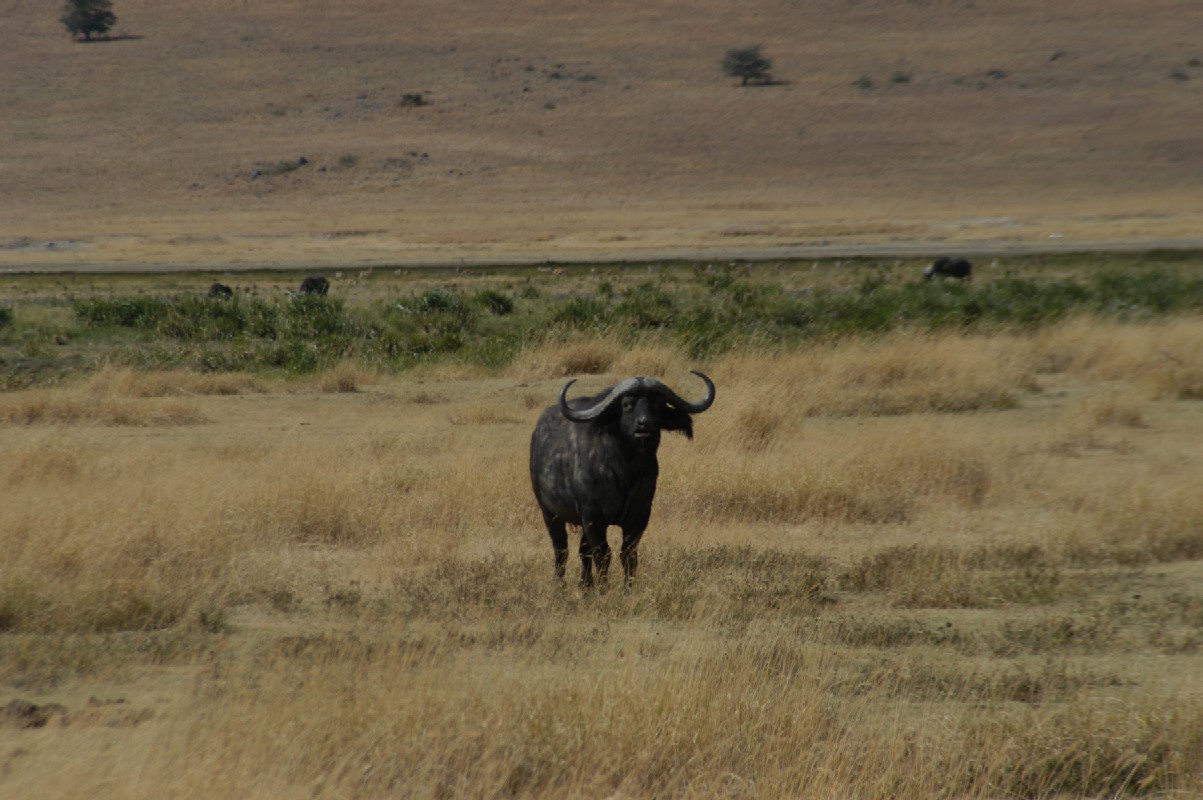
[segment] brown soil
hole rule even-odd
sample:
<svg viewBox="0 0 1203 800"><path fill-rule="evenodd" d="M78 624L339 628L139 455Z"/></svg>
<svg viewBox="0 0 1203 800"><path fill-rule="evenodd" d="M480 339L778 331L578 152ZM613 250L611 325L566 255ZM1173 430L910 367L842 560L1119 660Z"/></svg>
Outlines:
<svg viewBox="0 0 1203 800"><path fill-rule="evenodd" d="M1000 3L939 0L746 0L464 3L445 0L245 3L121 0L114 41L72 43L57 20L58 8L27 2L8 3L0 64L0 269L112 269L434 263L802 254L966 252L1203 245L1203 146L1203 47L1191 33L1203 29L1203 5L1194 0L1011 0ZM742 87L719 71L725 49L759 42L774 63L775 85Z"/></svg>

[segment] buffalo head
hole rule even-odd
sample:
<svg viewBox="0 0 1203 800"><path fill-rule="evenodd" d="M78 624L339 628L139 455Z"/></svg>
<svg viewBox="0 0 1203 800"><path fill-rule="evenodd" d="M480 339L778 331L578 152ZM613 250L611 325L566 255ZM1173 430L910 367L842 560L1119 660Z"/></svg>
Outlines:
<svg viewBox="0 0 1203 800"><path fill-rule="evenodd" d="M617 434L640 447L655 449L659 442L662 430L681 432L691 439L693 435L692 414L702 413L710 407L714 398L714 386L710 379L702 373L694 372L707 384L708 394L703 400L692 403L681 398L677 393L655 378L639 377L629 378L593 398L574 401L575 409L567 399L567 392L576 380L569 381L562 390L559 402L560 411L567 420L579 423L614 423Z"/></svg>

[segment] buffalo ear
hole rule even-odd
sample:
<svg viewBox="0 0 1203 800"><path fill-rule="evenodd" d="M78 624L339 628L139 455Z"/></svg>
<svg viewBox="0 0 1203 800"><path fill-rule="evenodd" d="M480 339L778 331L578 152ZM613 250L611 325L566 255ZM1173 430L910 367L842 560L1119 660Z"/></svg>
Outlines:
<svg viewBox="0 0 1203 800"><path fill-rule="evenodd" d="M693 431L692 418L689 414L670 407L665 410L661 423L661 429L667 431L673 431L682 433L689 439L693 439Z"/></svg>

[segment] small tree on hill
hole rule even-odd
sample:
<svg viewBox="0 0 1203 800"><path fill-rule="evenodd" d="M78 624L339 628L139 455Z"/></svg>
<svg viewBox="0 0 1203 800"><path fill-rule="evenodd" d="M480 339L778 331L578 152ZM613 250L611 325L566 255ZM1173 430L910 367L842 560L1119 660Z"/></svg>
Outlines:
<svg viewBox="0 0 1203 800"><path fill-rule="evenodd" d="M77 37L81 35L87 40L91 40L93 34L104 35L116 24L116 18L111 9L111 0L66 0L60 21L70 34Z"/></svg>
<svg viewBox="0 0 1203 800"><path fill-rule="evenodd" d="M772 61L762 55L760 45L728 49L722 63L723 72L728 76L741 78L744 86L750 81L761 83L770 83L772 79L768 72L772 66Z"/></svg>

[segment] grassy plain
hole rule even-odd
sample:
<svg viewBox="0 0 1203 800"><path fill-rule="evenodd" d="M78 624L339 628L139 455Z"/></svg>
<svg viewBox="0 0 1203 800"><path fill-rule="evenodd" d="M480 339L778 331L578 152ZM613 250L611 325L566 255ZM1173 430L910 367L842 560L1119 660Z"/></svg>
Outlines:
<svg viewBox="0 0 1203 800"><path fill-rule="evenodd" d="M0 270L0 311L0 797L829 798L1196 797L1203 793L1203 356L1196 254L1153 254L1144 265L1178 280L1107 288L1093 276L1134 266L1130 256L1015 257L1023 251L1199 246L1203 152L1198 147L1202 5L1192 0L677 2L200 2L120 0L117 41L72 44L45 3L9 3L0 58ZM631 373L659 374L690 393L694 367L715 377L720 395L691 443L671 438L637 588L594 593L552 584L550 550L529 493L525 447L535 418L571 374L591 389ZM986 254L973 287L913 287L920 261L939 251ZM759 42L776 62L777 84L741 90L717 70L725 49ZM333 279L331 302L299 305L284 293L317 268ZM236 285L238 308L195 302L215 277ZM813 257L743 270L733 257ZM615 267L618 260L701 257L712 261ZM515 301L514 318L494 316L488 291ZM891 254L881 262L847 262L853 253Z"/></svg>
<svg viewBox="0 0 1203 800"><path fill-rule="evenodd" d="M1011 0L1000 2L861 0L690 0L683 2L516 0L502 4L442 0L238 3L227 0L121 0L117 41L77 45L62 32L56 7L20 1L6 7L0 102L0 268L148 270L683 257L720 253L846 253L865 248L901 252L1200 242L1203 157L1198 146L1203 53L1189 32L1203 28L1203 7L1194 0ZM718 69L726 49L756 43L774 60L777 85L741 88Z"/></svg>
<svg viewBox="0 0 1203 800"><path fill-rule="evenodd" d="M291 380L270 372L135 369L116 363L0 395L0 687L0 792L6 797L576 797L919 798L1190 797L1203 792L1203 381L1203 321L1196 314L1127 320L1076 315L1048 325L842 335L776 347L738 346L698 361L667 331L645 331L639 344L581 331L531 342L508 363L491 369L452 356L395 373L348 362ZM568 376L585 372L582 391L632 373L658 374L692 395L699 366L717 381L718 402L698 420L694 443L673 436L662 446L662 480L634 591L587 592L553 585L550 548L530 495L525 463L529 429ZM146 292L175 277L112 286L93 278L92 296ZM541 274L542 281L602 281L605 277Z"/></svg>

